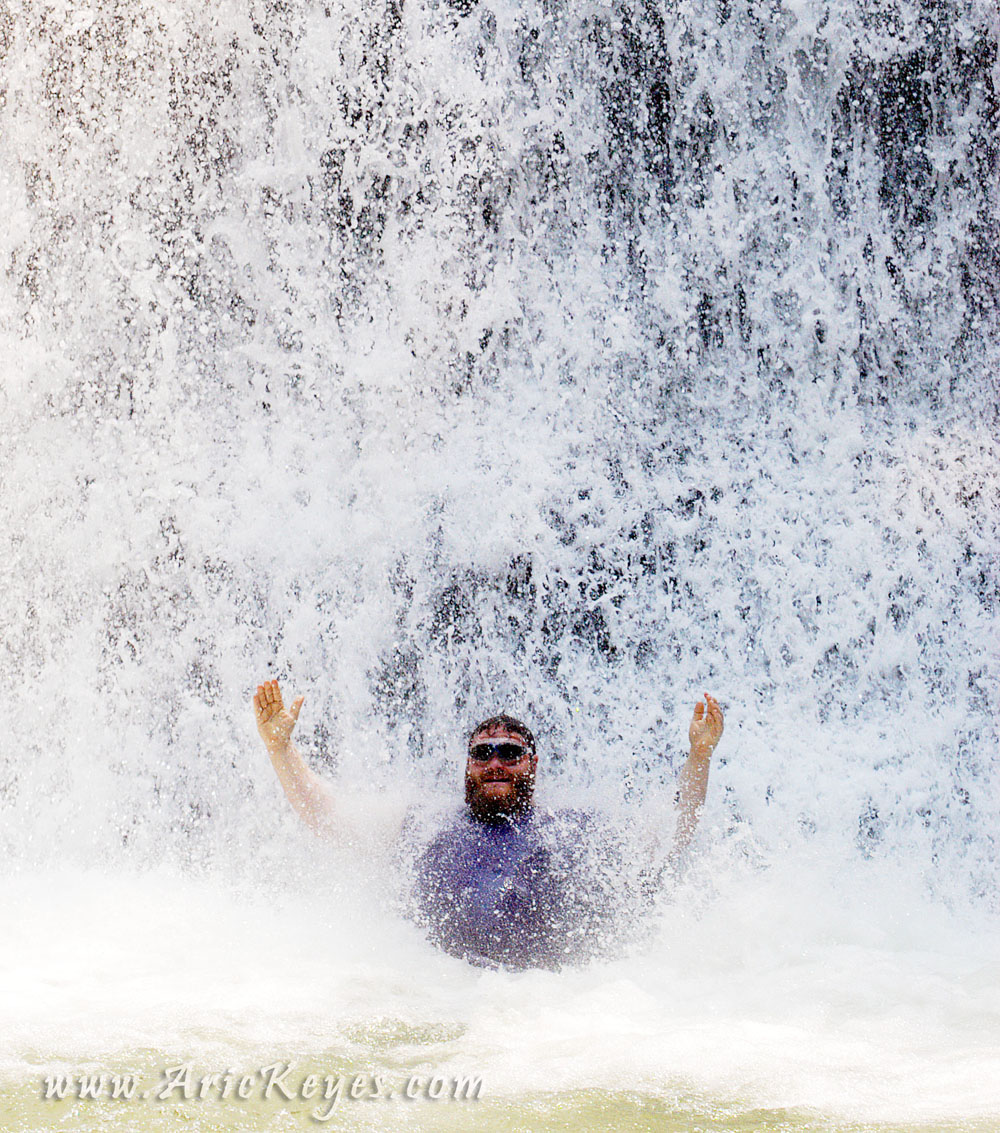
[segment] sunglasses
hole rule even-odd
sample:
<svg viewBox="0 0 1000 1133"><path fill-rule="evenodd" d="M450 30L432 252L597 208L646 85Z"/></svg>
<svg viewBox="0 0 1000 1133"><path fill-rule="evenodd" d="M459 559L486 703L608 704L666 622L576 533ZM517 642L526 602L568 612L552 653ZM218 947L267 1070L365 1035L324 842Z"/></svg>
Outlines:
<svg viewBox="0 0 1000 1133"><path fill-rule="evenodd" d="M496 757L502 764L515 764L521 761L528 753L528 749L520 744L509 742L500 742L498 743L479 743L470 748L469 757L473 762L482 763L487 763Z"/></svg>

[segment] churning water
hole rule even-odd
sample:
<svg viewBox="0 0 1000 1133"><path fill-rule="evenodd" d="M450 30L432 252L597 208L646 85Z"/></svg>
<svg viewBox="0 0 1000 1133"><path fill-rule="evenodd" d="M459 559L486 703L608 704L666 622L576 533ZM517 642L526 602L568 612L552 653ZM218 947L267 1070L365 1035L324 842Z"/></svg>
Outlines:
<svg viewBox="0 0 1000 1133"><path fill-rule="evenodd" d="M237 1077L284 1059L304 1075L480 1076L480 1100L342 1099L329 1127L459 1129L997 1129L1000 1119L998 398L1000 363L1000 22L994 0L370 0L1 0L0 17L0 529L3 533L2 633L0 1103L5 1129L310 1128L318 1102L252 1098L43 1099L45 1075L134 1071L148 1087L175 1065ZM694 700L707 687L728 713L692 869L643 942L613 961L557 972L481 972L435 952L398 913L392 866L323 850L296 826L252 727L251 687L270 675L307 696L298 736L318 767L357 790L439 800L458 795L462 737L470 722L501 708L525 717L540 736L546 801L598 806L629 826L670 787Z"/></svg>

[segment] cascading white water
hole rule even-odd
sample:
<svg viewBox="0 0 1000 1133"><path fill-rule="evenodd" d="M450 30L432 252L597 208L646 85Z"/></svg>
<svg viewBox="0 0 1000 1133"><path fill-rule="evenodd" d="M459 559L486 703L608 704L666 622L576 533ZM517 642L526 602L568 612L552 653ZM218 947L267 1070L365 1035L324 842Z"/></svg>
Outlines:
<svg viewBox="0 0 1000 1133"><path fill-rule="evenodd" d="M238 1065L261 1052L337 1050L346 1063L453 1065L483 1074L494 1129L526 1120L517 1105L567 1104L589 1089L664 1121L699 1098L737 1128L754 1106L874 1120L989 1120L999 1115L997 953L998 486L1000 71L996 6L986 0L516 4L487 0L218 4L10 0L0 11L0 525L8 537L0 605L8 698L0 774L8 924L2 1060L13 1100L39 1067L154 1051ZM628 824L677 766L693 701L708 687L728 711L691 879L649 946L615 964L556 974L482 975L437 955L392 910L391 883L363 863L323 858L295 826L252 728L249 692L272 675L307 696L299 736L318 766L360 788L457 797L462 735L476 718L507 708L537 728L547 800L597 804Z"/></svg>

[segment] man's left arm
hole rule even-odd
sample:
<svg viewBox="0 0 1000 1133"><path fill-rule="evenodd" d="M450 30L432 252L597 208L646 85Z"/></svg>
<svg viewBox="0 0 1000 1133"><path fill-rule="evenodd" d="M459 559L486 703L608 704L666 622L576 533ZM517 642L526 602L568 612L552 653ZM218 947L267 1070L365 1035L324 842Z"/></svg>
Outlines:
<svg viewBox="0 0 1000 1133"><path fill-rule="evenodd" d="M683 857L695 834L706 797L711 757L722 735L724 724L722 711L717 701L709 694L705 692L705 700L697 702L689 729L690 752L678 776L677 821L673 843L668 859L670 866L676 866Z"/></svg>

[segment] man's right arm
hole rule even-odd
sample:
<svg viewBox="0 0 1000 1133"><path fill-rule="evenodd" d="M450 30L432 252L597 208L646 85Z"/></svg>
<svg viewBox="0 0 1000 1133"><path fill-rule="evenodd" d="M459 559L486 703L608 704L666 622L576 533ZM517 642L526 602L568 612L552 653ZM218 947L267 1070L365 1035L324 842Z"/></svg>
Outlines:
<svg viewBox="0 0 1000 1133"><path fill-rule="evenodd" d="M284 707L278 681L272 680L259 685L253 697L253 703L257 728L286 796L298 814L315 834L331 840L340 840L341 832L338 828L335 803L330 789L308 766L291 739L304 699L301 695L293 701L289 709Z"/></svg>
<svg viewBox="0 0 1000 1133"><path fill-rule="evenodd" d="M298 814L314 833L336 844L369 854L379 855L389 850L401 835L407 808L404 800L387 795L364 792L352 793L339 783L336 796L331 785L311 770L291 739L305 697L296 697L289 708L285 710L278 682L272 680L259 685L252 699L257 727L286 796Z"/></svg>

